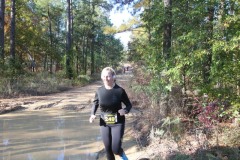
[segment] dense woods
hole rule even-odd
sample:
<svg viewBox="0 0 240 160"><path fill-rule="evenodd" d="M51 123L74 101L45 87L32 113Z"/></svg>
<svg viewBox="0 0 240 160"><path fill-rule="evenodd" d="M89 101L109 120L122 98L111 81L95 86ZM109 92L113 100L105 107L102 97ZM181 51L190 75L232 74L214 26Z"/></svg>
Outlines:
<svg viewBox="0 0 240 160"><path fill-rule="evenodd" d="M100 68L103 66L110 65L116 66L118 61L120 61L122 53L123 47L119 40L114 38L113 34L104 34L104 27L112 25L109 18L109 12L113 6L105 1L103 0L77 0L73 1L69 0L64 1L44 0L22 0L18 1L12 0L6 1L2 0L1 5L1 64L1 71L4 75L9 74L10 77L15 76L15 72L18 74L24 72L34 64L37 72L47 71L51 73L60 70L66 70L66 76L69 78L74 78L74 76L81 74L87 74L88 70L92 75Z"/></svg>
<svg viewBox="0 0 240 160"><path fill-rule="evenodd" d="M136 80L133 83L132 88L135 92L135 102L137 106L143 109L143 114L138 120L147 119L143 122L139 122L138 127L142 134L143 139L147 139L156 144L162 144L164 139L171 139L177 144L181 151L176 155L168 157L171 159L236 159L240 156L238 147L240 143L238 139L239 132L240 92L240 44L240 21L239 17L240 7L239 1L235 0L198 0L194 1L184 0L172 1L174 0L164 0L160 1L150 0L140 0L136 1L126 0L118 1L120 5L127 4L134 6L134 19L121 26L120 30L132 30L132 40L128 45L128 60L135 62L135 68L134 72ZM194 151L194 145L190 144L196 140L200 144L191 157L186 149L188 145L181 143L185 140L189 142L190 146ZM192 135L201 135L207 136L205 140L202 138L188 141ZM161 159L164 155L160 153L155 158ZM205 147L209 153L203 153ZM207 148L203 143L208 143ZM236 128L231 128L232 124Z"/></svg>
<svg viewBox="0 0 240 160"><path fill-rule="evenodd" d="M239 1L231 0L224 0L218 1L214 0L198 1L190 1L186 0L174 1L170 0L156 1L141 0L137 2L121 1L132 4L135 8L136 14L140 9L141 13L135 19L135 25L137 28L132 29L132 40L129 44L129 60L138 62L138 69L141 69L141 77L137 80L141 85L135 89L144 91L151 100L151 105L161 107L161 99L165 96L165 100L169 102L170 98L180 92L183 94L180 102L176 102L177 97L172 98L177 104L175 108L171 103L167 103L164 110L164 115L174 113L172 110L183 113L190 112L194 104L202 109L207 106L216 106L218 118L226 116L231 117L239 116L240 102L239 96L240 92L239 83L240 63L239 45L240 31L239 16L240 6ZM177 105L183 107L176 110Z"/></svg>
<svg viewBox="0 0 240 160"><path fill-rule="evenodd" d="M181 117L192 119L198 127L210 128L218 126L219 122L236 122L239 126L240 97L240 0L116 0L110 1L102 0L1 0L0 15L0 73L1 94L14 94L14 88L17 83L18 89L23 88L22 81L26 77L36 77L36 79L29 78L37 83L42 79L60 77L59 81L54 79L58 84L67 79L74 81L83 78L88 79L88 76L93 76L101 71L102 67L109 66L118 69L122 61L126 60L133 64L135 79L131 84L136 100L132 102L139 106L149 108L152 115L147 117L155 135L162 135L166 132L164 125L175 123L177 118ZM113 7L121 9L124 5L129 7L133 17L118 28L114 27L109 18L109 14ZM132 35L126 51L120 41L113 36L123 31L131 31ZM27 88L36 89L35 85L27 83ZM236 146L240 143L236 141L231 144Z"/></svg>

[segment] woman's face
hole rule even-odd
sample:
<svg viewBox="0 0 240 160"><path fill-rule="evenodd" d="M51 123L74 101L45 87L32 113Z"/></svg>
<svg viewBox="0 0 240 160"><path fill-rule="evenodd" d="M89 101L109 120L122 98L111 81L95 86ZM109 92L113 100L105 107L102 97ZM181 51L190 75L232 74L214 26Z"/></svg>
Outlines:
<svg viewBox="0 0 240 160"><path fill-rule="evenodd" d="M111 86L114 84L114 79L112 73L109 71L104 71L102 74L102 78L104 85Z"/></svg>

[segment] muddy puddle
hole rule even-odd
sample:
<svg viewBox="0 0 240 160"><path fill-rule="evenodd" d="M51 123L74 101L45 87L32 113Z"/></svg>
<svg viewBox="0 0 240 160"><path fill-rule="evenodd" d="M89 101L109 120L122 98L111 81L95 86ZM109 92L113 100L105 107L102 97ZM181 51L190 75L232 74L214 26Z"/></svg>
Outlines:
<svg viewBox="0 0 240 160"><path fill-rule="evenodd" d="M24 111L15 112L3 115L0 115L0 160L95 160L99 151L102 149L98 124L89 124L88 120L89 116L89 112L80 112L52 109L47 110L35 111Z"/></svg>

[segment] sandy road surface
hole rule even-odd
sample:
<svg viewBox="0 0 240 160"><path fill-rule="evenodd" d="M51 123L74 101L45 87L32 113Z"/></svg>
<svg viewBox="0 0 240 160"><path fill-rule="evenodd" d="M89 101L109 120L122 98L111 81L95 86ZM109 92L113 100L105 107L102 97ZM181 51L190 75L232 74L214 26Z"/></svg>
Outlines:
<svg viewBox="0 0 240 160"><path fill-rule="evenodd" d="M22 108L24 113L24 111L35 111L45 109L55 109L53 108L73 110L84 112L89 112L90 114L91 103L97 88L102 85L102 81L98 81L93 83L86 86L82 87L75 88L68 91L63 92L55 94L52 94L44 96L36 96L20 98L10 99L0 99L0 106L8 106L8 109L12 107ZM133 118L139 113L133 108L127 116L127 121L124 139L123 140L123 147L126 153L130 160L139 160L148 157L148 155L145 151L141 149L140 145L135 137L134 139L136 133L131 129L134 124L135 119ZM124 74L126 75L121 75L117 77L117 82L125 88L124 84L125 84L131 79L131 74ZM99 153L98 160L105 160L105 154L103 150L103 146Z"/></svg>
<svg viewBox="0 0 240 160"><path fill-rule="evenodd" d="M0 102L1 106L9 106L9 108L14 106L16 107L17 106L22 107L23 110L37 110L47 108L53 108L74 109L76 110L84 108L87 106L89 106L93 97L97 87L99 87L102 83L99 81L83 87L76 88L63 92L54 94L50 94L45 96L36 96L20 98L8 99L1 99Z"/></svg>

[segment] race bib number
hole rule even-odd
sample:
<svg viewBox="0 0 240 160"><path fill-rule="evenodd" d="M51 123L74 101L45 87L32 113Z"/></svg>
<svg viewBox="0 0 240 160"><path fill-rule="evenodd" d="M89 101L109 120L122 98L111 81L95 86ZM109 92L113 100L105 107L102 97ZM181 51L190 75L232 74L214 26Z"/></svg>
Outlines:
<svg viewBox="0 0 240 160"><path fill-rule="evenodd" d="M117 121L117 114L105 114L104 116L104 120L106 124L115 124Z"/></svg>

